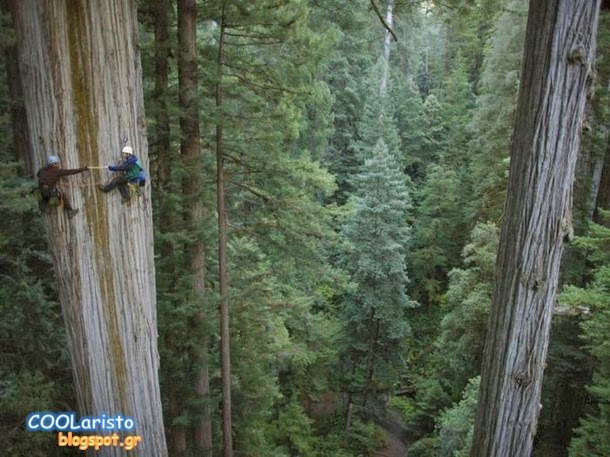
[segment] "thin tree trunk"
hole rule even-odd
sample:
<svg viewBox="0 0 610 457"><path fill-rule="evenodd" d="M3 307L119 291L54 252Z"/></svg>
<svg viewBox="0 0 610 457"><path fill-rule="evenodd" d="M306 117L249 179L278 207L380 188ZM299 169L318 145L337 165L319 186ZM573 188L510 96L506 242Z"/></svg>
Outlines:
<svg viewBox="0 0 610 457"><path fill-rule="evenodd" d="M202 418L195 425L195 434L194 438L196 447L201 453L202 457L212 456L213 444L211 409L209 402L210 398L209 371L209 337L205 334L201 347L202 356L201 361L201 368L198 374L196 389L196 393L198 397L202 398L205 402L202 407ZM206 313L202 318L208 318Z"/></svg>
<svg viewBox="0 0 610 457"><path fill-rule="evenodd" d="M600 178L593 219L596 223L601 224L610 225L610 221L605 220L599 215L598 208L610 210L610 137L607 138L607 143L604 162L602 170L600 174Z"/></svg>
<svg viewBox="0 0 610 457"><path fill-rule="evenodd" d="M367 372L363 396L362 407L365 409L369 396L373 391L374 359L375 351L377 344L379 329L379 321L375 317L375 308L372 308L369 318L369 327L370 331L366 361Z"/></svg>
<svg viewBox="0 0 610 457"><path fill-rule="evenodd" d="M229 288L227 265L227 218L225 198L224 156L223 133L222 119L218 119L216 127L217 182L218 241L220 304L221 340L221 370L223 399L222 406L223 439L224 457L233 457L232 420L231 382L230 333ZM216 91L216 108L220 114L223 102L222 98L223 60L225 30L224 3L220 26L218 57L217 63L218 67Z"/></svg>
<svg viewBox="0 0 610 457"><path fill-rule="evenodd" d="M582 121L595 52L595 35L600 1L562 0L533 0L530 5L519 99L511 152L511 167L499 251L496 266L496 274L471 456L476 457L528 457L531 453L538 420L543 372L548 345L550 322L555 300L564 239L570 237L572 188L576 158L580 145Z"/></svg>
<svg viewBox="0 0 610 457"><path fill-rule="evenodd" d="M353 396L352 386L348 386L349 390L347 395L346 408L345 423L345 427L344 431L347 433L350 430L352 421L353 405L354 401ZM351 375L352 381L355 377L356 369L356 363L352 357L351 366Z"/></svg>
<svg viewBox="0 0 610 457"><path fill-rule="evenodd" d="M70 220L60 209L44 215L45 228L53 258L61 304L66 327L80 415L119 414L135 418L136 429L129 433L141 435L143 441L131 453L143 456L167 456L158 379L157 326L152 221L149 205L149 185L143 191L145 195L128 206L122 205L118 194L104 194L97 191L90 176L65 180L63 187L74 205L80 212ZM59 153L65 167L114 163L126 136L144 164L148 166L140 62L136 44L137 30L135 2L122 0L91 1L79 0L42 2L37 0L19 0L14 2L16 31L33 163L36 168L40 167L48 153ZM99 455L124 455L123 449L117 446L100 448ZM85 187L76 185L80 178Z"/></svg>
<svg viewBox="0 0 610 457"><path fill-rule="evenodd" d="M380 94L385 95L387 91L387 87L389 78L390 56L392 37L390 31L386 28L384 32L383 59L384 63L383 74L380 86ZM386 14L385 21L388 27L391 29L393 25L393 16L394 0L387 0Z"/></svg>

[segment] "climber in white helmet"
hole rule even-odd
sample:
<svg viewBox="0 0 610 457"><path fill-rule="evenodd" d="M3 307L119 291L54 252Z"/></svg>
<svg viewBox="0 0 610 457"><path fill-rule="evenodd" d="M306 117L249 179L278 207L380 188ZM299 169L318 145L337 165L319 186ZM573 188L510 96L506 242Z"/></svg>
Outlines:
<svg viewBox="0 0 610 457"><path fill-rule="evenodd" d="M140 161L134 154L131 146L124 146L121 152L121 159L119 163L115 165L110 165L107 167L109 171L118 172L122 172L106 184L101 184L97 187L104 192L109 192L118 187L121 194L123 203L129 202L130 198L130 194L128 185L144 186L146 181L146 174Z"/></svg>

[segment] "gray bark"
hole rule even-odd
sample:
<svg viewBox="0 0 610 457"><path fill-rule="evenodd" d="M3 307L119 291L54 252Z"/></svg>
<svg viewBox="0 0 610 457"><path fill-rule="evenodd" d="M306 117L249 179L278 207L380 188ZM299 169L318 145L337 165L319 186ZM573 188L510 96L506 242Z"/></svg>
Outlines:
<svg viewBox="0 0 610 457"><path fill-rule="evenodd" d="M540 395L552 313L555 302L564 239L570 236L572 188L576 158L580 145L585 104L595 52L595 37L600 1L562 0L533 0L530 5L520 91L511 152L511 167L496 269L496 273L471 457L509 457L530 456L540 408Z"/></svg>
<svg viewBox="0 0 610 457"><path fill-rule="evenodd" d="M380 86L380 95L386 95L389 76L390 60L390 56L392 37L389 29L393 28L393 16L394 0L388 0L387 4L385 20L387 27L384 31L384 37L383 54L384 66L382 80Z"/></svg>
<svg viewBox="0 0 610 457"><path fill-rule="evenodd" d="M61 304L67 331L80 415L120 414L133 417L136 422L136 432L144 440L130 453L137 456L167 456L158 379L157 331L152 221L148 185L143 195L129 206L121 204L118 193L104 194L95 189L95 181L108 179L105 172L92 171L86 174L64 179L62 187L79 213L70 219L60 210L43 215L57 278ZM91 1L87 0L18 0L14 2L16 28L33 166L39 169L48 153L58 153L67 168L116 162L120 148L127 140L147 168L148 163L139 54L136 42L137 28L135 2L122 0ZM107 447L96 456L125 455L121 447Z"/></svg>

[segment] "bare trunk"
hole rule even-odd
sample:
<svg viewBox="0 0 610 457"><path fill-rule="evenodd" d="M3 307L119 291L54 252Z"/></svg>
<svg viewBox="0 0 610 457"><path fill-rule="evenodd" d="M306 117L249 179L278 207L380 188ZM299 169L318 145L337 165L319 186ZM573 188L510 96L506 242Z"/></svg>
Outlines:
<svg viewBox="0 0 610 457"><path fill-rule="evenodd" d="M155 93L153 99L155 106L154 113L156 126L154 135L152 135L151 154L151 174L157 177L159 187L166 190L171 174L170 160L168 156L170 152L170 124L168 108L169 88L169 56L170 52L169 35L169 24L170 0L156 0L153 8L155 19L154 27L155 39L155 69L154 73L155 81Z"/></svg>
<svg viewBox="0 0 610 457"><path fill-rule="evenodd" d="M205 402L202 413L202 419L195 424L195 432L194 437L195 445L202 457L212 456L213 444L211 409L209 402L210 398L209 371L209 337L205 336L201 346L202 355L201 360L201 368L197 378L196 393L198 397L202 398ZM207 319L207 316L202 317Z"/></svg>
<svg viewBox="0 0 610 457"><path fill-rule="evenodd" d="M156 0L153 6L155 43L154 54L155 69L154 74L155 84L152 113L155 119L155 127L151 133L151 175L155 177L154 188L159 191L160 201L158 205L158 232L163 235L176 231L177 215L172 205L166 203L162 197L173 191L171 181L175 161L170 146L170 136L171 132L168 108L169 92L169 63L170 51L169 32L170 0ZM187 449L187 431L185 427L179 424L174 424L173 420L183 414L184 395L175 386L176 375L175 370L166 368L162 366L165 370L165 398L168 405L168 416L170 424L168 428L168 438L173 456L178 457L186 455ZM164 342L164 347L170 354L174 355L182 351L182 347L176 347L175 335L166 329L163 334ZM166 242L160 246L160 255L164 260L176 258L174 243ZM174 262L169 262L161 268L171 271L177 267ZM177 287L174 282L170 287Z"/></svg>
<svg viewBox="0 0 610 457"><path fill-rule="evenodd" d="M169 431L169 435L171 446L172 457L181 457L185 456L188 449L187 445L186 430L184 427L172 426ZM182 402L178 399L177 394L172 388L168 388L167 391L169 415L172 419L178 417L182 414Z"/></svg>
<svg viewBox="0 0 610 457"><path fill-rule="evenodd" d="M196 29L197 25L197 12L195 0L178 0L179 44L179 102L182 114L180 119L181 131L181 152L185 175L183 191L187 213L185 217L188 229L194 238L193 242L186 248L188 267L192 274L191 288L199 310L197 317L200 323L208 318L205 308L205 272L204 268L205 256L205 247L201 234L201 229L204 224L205 211L202 197L203 185L201 164L202 160L200 141L198 98L197 89L198 81ZM212 450L211 412L209 402L208 336L201 339L201 345L192 358L198 361L200 366L195 383L196 393L203 397L204 403L201 418L194 426L194 441L199 455L210 455Z"/></svg>
<svg viewBox="0 0 610 457"><path fill-rule="evenodd" d="M390 54L392 38L390 31L386 28L384 32L383 60L384 62L383 74L380 86L380 94L385 95L387 91L387 86L389 77L390 59ZM388 28L392 28L393 24L393 14L394 0L387 0L387 4L385 20Z"/></svg>
<svg viewBox="0 0 610 457"><path fill-rule="evenodd" d="M604 162L602 170L600 174L600 178L596 202L596 208L593 219L596 223L608 225L610 221L604 221L597 212L597 208L608 210L610 210L610 137L607 138L607 143Z"/></svg>
<svg viewBox="0 0 610 457"><path fill-rule="evenodd" d="M136 430L129 433L141 435L143 440L132 453L143 456L167 456L158 381L157 327L152 223L148 185L144 190L144 195L128 206L121 205L119 194L102 194L94 188L94 176L82 175L64 180L63 187L79 213L70 220L60 210L44 216L46 231L53 256L63 314L65 320L79 406L80 415L121 414L135 418ZM59 153L66 168L115 162L126 137L144 164L149 166L145 133L140 61L136 43L137 29L135 2L122 0L89 1L79 0L42 2L38 0L19 0L14 2L20 64L34 168L40 167L48 153ZM124 455L123 449L118 447L101 447L100 455Z"/></svg>
<svg viewBox="0 0 610 457"><path fill-rule="evenodd" d="M572 189L576 159L580 144L584 108L595 51L595 35L600 1L562 0L533 0L530 5L524 60L511 154L511 168L496 270L496 274L471 456L476 457L527 457L531 453L540 407L540 396L544 366L548 344L550 322L555 300L564 239L570 237Z"/></svg>
<svg viewBox="0 0 610 457"><path fill-rule="evenodd" d="M25 165L26 169L29 174L34 174L35 170L33 168L30 149L27 136L27 116L23 100L23 94L18 63L17 45L13 42L5 51L6 61L7 83L8 91L11 98L11 121L13 137L13 147L16 159L22 161ZM11 5L6 2L1 2L0 9L3 13L8 13Z"/></svg>
<svg viewBox="0 0 610 457"><path fill-rule="evenodd" d="M231 382L230 333L230 317L228 297L229 287L227 265L227 219L225 199L224 154L222 118L217 122L216 133L217 179L218 244L220 297L221 346L221 370L223 399L222 406L222 412L224 452L225 457L233 457L232 420ZM224 4L221 21L218 56L218 68L216 92L216 106L220 113L222 106L223 53L225 31Z"/></svg>
<svg viewBox="0 0 610 457"><path fill-rule="evenodd" d="M363 395L362 407L365 408L370 395L374 394L373 378L374 372L374 360L379 334L379 321L375 316L375 308L372 308L369 320L369 327L370 331L366 361L367 371Z"/></svg>

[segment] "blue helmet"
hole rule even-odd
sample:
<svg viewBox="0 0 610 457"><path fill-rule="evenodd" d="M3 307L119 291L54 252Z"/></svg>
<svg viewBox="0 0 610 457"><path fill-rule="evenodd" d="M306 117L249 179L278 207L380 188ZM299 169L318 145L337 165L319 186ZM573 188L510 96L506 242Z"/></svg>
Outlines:
<svg viewBox="0 0 610 457"><path fill-rule="evenodd" d="M59 157L55 155L50 155L52 156L48 156L47 161L47 165L51 165L60 163L60 161Z"/></svg>

